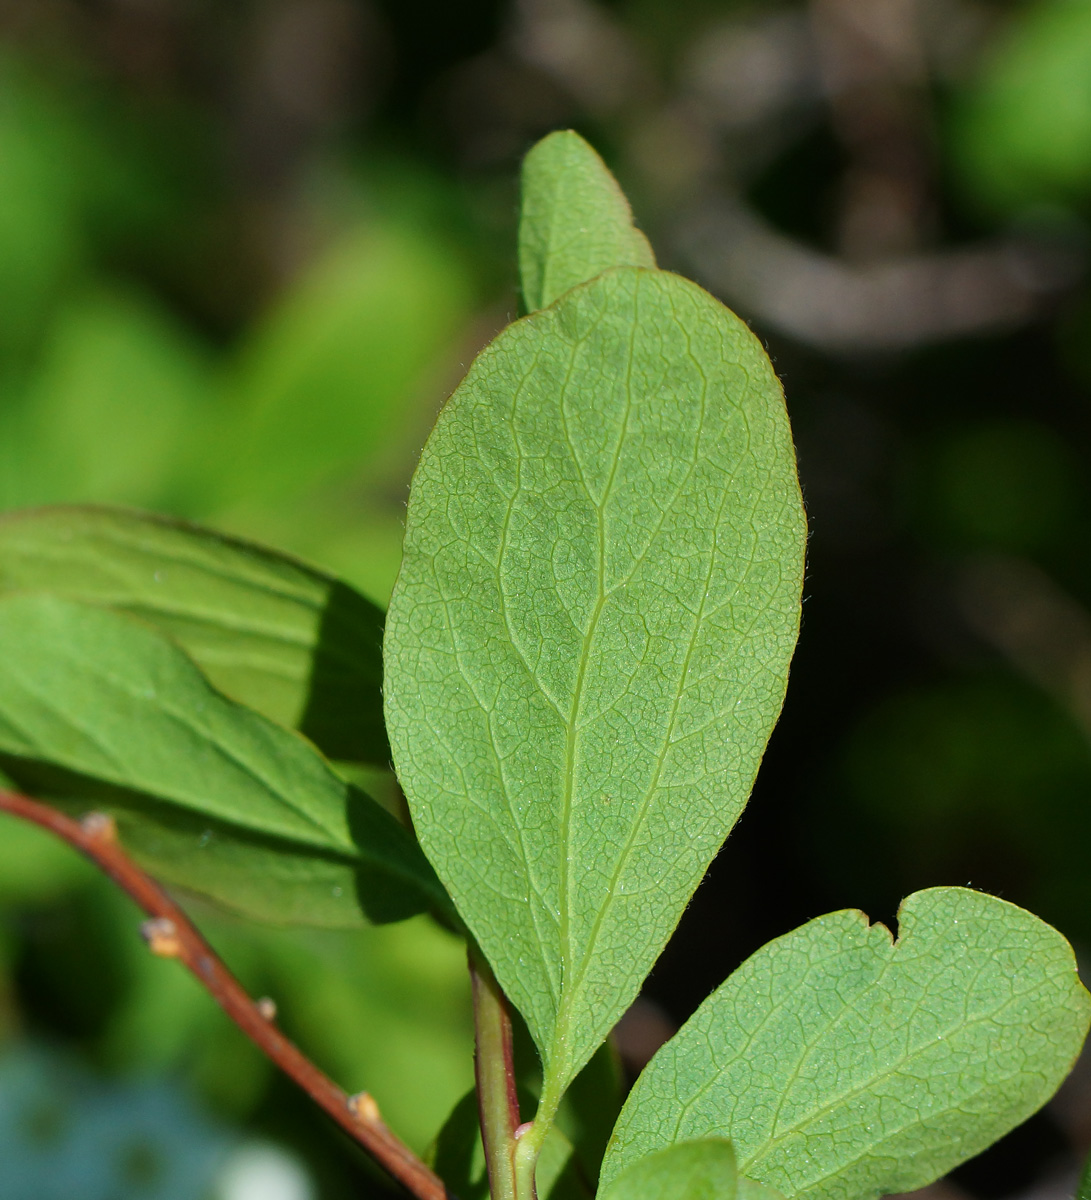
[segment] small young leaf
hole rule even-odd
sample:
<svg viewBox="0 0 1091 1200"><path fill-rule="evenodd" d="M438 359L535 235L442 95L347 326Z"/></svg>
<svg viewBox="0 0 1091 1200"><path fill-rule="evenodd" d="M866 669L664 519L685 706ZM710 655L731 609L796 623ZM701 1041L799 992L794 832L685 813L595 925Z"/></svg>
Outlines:
<svg viewBox="0 0 1091 1200"><path fill-rule="evenodd" d="M646 1068L623 1109L603 1165L603 1180L614 1180L632 1161L680 1140L715 1135L731 1138L742 1174L778 1189L793 1200L861 1200L922 1187L990 1144L1047 1102L1071 1066L1087 1033L1091 1001L1078 980L1072 950L1060 934L1031 914L993 897L956 887L918 891L901 904L897 942L882 925L869 926L863 913L846 910L821 917L758 950L717 990Z"/></svg>
<svg viewBox="0 0 1091 1200"><path fill-rule="evenodd" d="M737 1186L735 1155L730 1142L721 1138L709 1138L677 1143L635 1161L607 1185L599 1189L598 1200L735 1200Z"/></svg>
<svg viewBox="0 0 1091 1200"><path fill-rule="evenodd" d="M381 712L381 647L383 616L379 609L347 586L287 556L186 523L122 509L58 506L0 516L0 593L45 592L135 615L172 635L220 691L281 724L300 729L331 758L388 766L389 754Z"/></svg>
<svg viewBox="0 0 1091 1200"><path fill-rule="evenodd" d="M262 873L237 906L254 910L247 898L293 886L304 892L322 879L339 903L315 896L314 907L326 914L323 923L358 924L371 913L382 919L400 918L444 901L440 887L409 833L371 799L343 782L305 740L218 693L177 646L148 626L112 612L48 596L23 595L0 599L0 768L18 783L53 779L45 797L118 810L145 829L130 845L167 878L236 903L233 888L219 876L233 866ZM296 907L308 912L309 898L294 897ZM279 915L292 901L275 895ZM279 871L273 864L281 852L285 859ZM190 854L177 853L188 838Z"/></svg>
<svg viewBox="0 0 1091 1200"><path fill-rule="evenodd" d="M523 299L528 313L547 306L566 291L614 266L655 267L655 258L646 237L633 226L631 208L619 186L594 149L575 132L567 131L552 133L534 146L524 159L518 253Z"/></svg>
<svg viewBox="0 0 1091 1200"><path fill-rule="evenodd" d="M545 1062L544 1104L550 1107L630 1003L744 804L781 702L798 623L805 527L783 397L767 358L749 329L698 286L668 273L621 267L567 293L559 302L510 326L480 355L438 420L415 475L408 513L405 558L389 611L385 647L387 720L396 764L423 845L508 995L523 1014Z"/></svg>

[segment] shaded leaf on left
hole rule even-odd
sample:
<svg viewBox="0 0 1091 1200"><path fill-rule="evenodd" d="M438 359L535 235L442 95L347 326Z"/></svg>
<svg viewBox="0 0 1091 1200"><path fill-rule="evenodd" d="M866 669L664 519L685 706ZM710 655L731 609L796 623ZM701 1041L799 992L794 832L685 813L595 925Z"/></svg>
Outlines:
<svg viewBox="0 0 1091 1200"><path fill-rule="evenodd" d="M390 759L380 705L382 611L342 582L285 554L182 521L120 508L64 505L0 515L0 593L39 592L116 609L153 624L178 642L220 691L281 724L300 729L329 757L386 767Z"/></svg>
<svg viewBox="0 0 1091 1200"><path fill-rule="evenodd" d="M307 741L218 693L177 646L150 627L108 611L44 595L0 598L0 768L20 786L44 799L117 812L125 843L144 864L169 881L192 887L253 915L333 925L401 918L445 902L441 888L410 834L369 797L341 780Z"/></svg>

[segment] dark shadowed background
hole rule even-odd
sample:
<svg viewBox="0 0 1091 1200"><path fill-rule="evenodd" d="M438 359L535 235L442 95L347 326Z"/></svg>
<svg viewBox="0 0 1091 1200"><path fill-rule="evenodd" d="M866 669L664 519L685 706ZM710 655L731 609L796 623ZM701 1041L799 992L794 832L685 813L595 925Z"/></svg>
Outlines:
<svg viewBox="0 0 1091 1200"><path fill-rule="evenodd" d="M932 883L972 884L1037 911L1091 955L1091 196L1091 6L1084 0L753 0L1 0L0 5L0 506L96 500L170 511L293 549L385 602L395 573L408 478L433 416L475 352L516 312L514 249L518 160L537 136L570 125L592 140L619 176L664 265L696 278L748 320L767 346L787 390L812 532L801 639L784 710L750 806L621 1032L630 1069L752 949L820 912L851 905L892 923L902 895ZM0 1193L10 1200L327 1200L389 1193L357 1152L272 1073L178 969L149 958L135 935L136 913L63 848L5 820L0 829ZM276 996L285 1028L350 1090L368 1086L395 1128L422 1149L471 1078L468 1001L459 946L425 922L353 936L256 929L200 909L200 920L253 990ZM1043 1115L934 1191L937 1198L1064 1195L1077 1157L1091 1146L1091 1067Z"/></svg>

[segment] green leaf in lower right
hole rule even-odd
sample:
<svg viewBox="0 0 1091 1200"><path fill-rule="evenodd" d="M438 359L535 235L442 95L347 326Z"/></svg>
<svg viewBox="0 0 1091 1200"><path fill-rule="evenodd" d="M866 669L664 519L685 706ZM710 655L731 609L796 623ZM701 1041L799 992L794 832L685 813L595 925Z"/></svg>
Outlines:
<svg viewBox="0 0 1091 1200"><path fill-rule="evenodd" d="M740 1175L777 1189L791 1200L859 1200L921 1188L997 1140L1047 1102L1071 1067L1088 1031L1091 1000L1079 981L1071 947L1054 928L1010 903L965 888L935 888L913 894L899 908L899 938L852 909L823 916L759 949L717 990L647 1067L622 1110L603 1164L600 1196L611 1197L613 1182L636 1160L692 1138L727 1137L734 1146Z"/></svg>

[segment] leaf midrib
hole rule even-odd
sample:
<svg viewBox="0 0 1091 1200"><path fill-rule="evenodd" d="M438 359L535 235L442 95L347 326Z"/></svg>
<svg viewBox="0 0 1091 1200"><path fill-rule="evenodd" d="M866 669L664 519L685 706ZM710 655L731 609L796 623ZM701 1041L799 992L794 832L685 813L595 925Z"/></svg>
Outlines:
<svg viewBox="0 0 1091 1200"><path fill-rule="evenodd" d="M567 1074L568 1028L573 997L578 993L578 981L569 985L573 954L571 942L571 913L573 902L569 867L572 811L575 788L575 762L580 731L579 717L583 702L590 651L607 598L606 579L605 510L622 455L633 407L632 374L638 323L640 282L637 278L633 291L633 307L625 379L625 406L609 472L599 500L595 498L571 438L565 408L565 400L580 341L573 346L569 375L558 399L562 427L576 467L588 497L595 506L597 527L597 600L581 645L580 660L566 734L565 769L561 829L559 844L561 909L559 929L561 968L561 995L548 1070L556 1072L557 1047L564 1046L563 1074Z"/></svg>
<svg viewBox="0 0 1091 1200"><path fill-rule="evenodd" d="M576 971L570 995L577 995L586 977L617 884L647 813L648 806L657 789L671 745L671 738L696 642L701 628L708 587L717 558L716 533L709 551L709 567L698 610L679 676L679 683L672 706L662 751L658 756L652 780L644 794L624 846L615 864L607 890L609 898L595 916L587 943ZM703 427L707 406L707 380L701 371L703 383L701 394L699 429ZM713 529L718 528L728 493L725 487ZM700 454L701 439L699 435L694 440L694 462L688 471L693 471ZM636 323L634 318L634 338Z"/></svg>
<svg viewBox="0 0 1091 1200"><path fill-rule="evenodd" d="M519 400L540 362L540 350L533 355L517 386L513 391L509 420L515 452L515 478L510 499L507 504L497 552L495 573L501 612L510 642L531 680L536 680L536 673L526 661L511 624L508 598L503 584L502 567L507 548L512 514L522 486L523 452L519 441L517 415ZM517 820L504 779L503 761L493 735L491 712L486 710L486 721L489 731L489 740L512 826L515 830L528 886L539 897L540 905L530 905L531 917L540 945L546 945L539 923L541 907L545 907L543 891L532 869L525 841L522 823ZM551 1002L555 1008L559 1002L549 965L543 964ZM539 684L539 690L560 717L560 710L554 699ZM574 349L561 394L570 379L575 351ZM448 613L448 626L452 629L446 598L443 605Z"/></svg>

